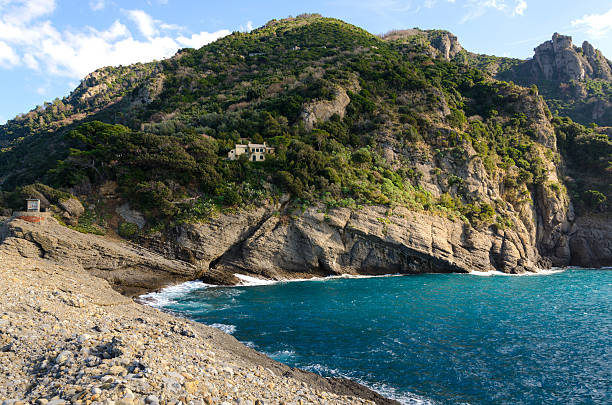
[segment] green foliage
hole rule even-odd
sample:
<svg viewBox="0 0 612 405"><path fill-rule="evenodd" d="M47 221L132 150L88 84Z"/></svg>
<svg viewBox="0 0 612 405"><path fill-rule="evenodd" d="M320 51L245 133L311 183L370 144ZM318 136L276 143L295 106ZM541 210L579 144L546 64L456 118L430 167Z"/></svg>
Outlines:
<svg viewBox="0 0 612 405"><path fill-rule="evenodd" d="M128 222L123 222L119 225L118 230L118 234L122 237L127 239L131 239L135 237L139 234L139 228L136 224Z"/></svg>
<svg viewBox="0 0 612 405"><path fill-rule="evenodd" d="M219 213L287 193L302 201L322 201L330 207L357 207L368 204L401 206L446 216L460 217L480 225L497 222L495 209L467 190L457 173L445 173L442 161L461 169L467 168L471 158L481 161L491 179L503 178L506 184L522 192L547 182L546 163L550 158L538 140L525 106L538 101L535 92L506 82L495 82L485 74L464 64L429 58L423 52L427 41L442 39L443 32L433 32L409 41L385 41L341 21L311 15L271 22L249 33L235 33L197 50L184 48L173 58L135 68L135 74L124 68L102 70L103 78L89 78L79 89L81 97L89 87L103 81L111 88L100 93L109 99L91 104L71 96L72 112L85 114L82 122L60 122L56 115L44 126L31 126L21 119L0 128L0 172L9 173L0 187L7 192L38 181L62 190L94 190L108 180L117 182L120 196L146 215L148 223L163 227L171 223L205 221ZM351 100L344 112L316 123L314 130L307 130L303 115L305 107L336 100L344 89ZM231 162L224 157L242 138L276 147L276 153L255 164L244 158ZM438 167L438 182L450 188L438 199L422 188L417 162L428 158ZM602 140L574 137L573 144L592 151L602 146Z"/></svg>
<svg viewBox="0 0 612 405"><path fill-rule="evenodd" d="M587 128L580 124L574 122L569 118L556 117L553 121L557 138L558 146L562 153L568 166L571 177L568 188L575 201L577 210L594 211L609 211L612 197L612 140L609 133L599 132L599 128Z"/></svg>
<svg viewBox="0 0 612 405"><path fill-rule="evenodd" d="M98 224L99 218L97 218L96 213L88 209L86 209L84 213L78 219L78 223L75 225L63 224L72 229L82 233L101 235L104 235L105 233L104 229Z"/></svg>
<svg viewBox="0 0 612 405"><path fill-rule="evenodd" d="M583 193L583 200L590 209L596 209L594 210L600 209L607 200L607 197L602 193L596 190L588 190Z"/></svg>

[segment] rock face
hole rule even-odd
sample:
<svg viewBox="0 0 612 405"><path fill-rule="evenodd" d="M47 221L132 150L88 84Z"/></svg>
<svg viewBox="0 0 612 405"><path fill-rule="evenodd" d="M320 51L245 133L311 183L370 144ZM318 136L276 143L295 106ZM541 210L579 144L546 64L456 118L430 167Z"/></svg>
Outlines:
<svg viewBox="0 0 612 405"><path fill-rule="evenodd" d="M346 108L350 104L350 99L346 91L341 88L337 88L333 100L324 100L315 102L304 107L301 117L304 123L305 128L309 131L313 129L315 125L318 121L326 121L336 114L342 118L344 117Z"/></svg>
<svg viewBox="0 0 612 405"><path fill-rule="evenodd" d="M572 226L570 233L570 243L571 253L570 264L582 267L608 267L612 266L612 219L599 217L579 217Z"/></svg>
<svg viewBox="0 0 612 405"><path fill-rule="evenodd" d="M550 41L544 43L535 48L535 53L532 66L532 71L535 76L545 80L555 80L565 82L572 80L583 80L589 78L594 78L608 80L612 80L612 67L607 59L589 43L585 41L581 48L577 47L573 45L571 36L566 36L555 33Z"/></svg>
<svg viewBox="0 0 612 405"><path fill-rule="evenodd" d="M435 35L431 34L429 35L432 46L439 51L442 57L447 60L451 60L464 49L459 42L457 37L453 34L449 32L445 31L440 32L434 31Z"/></svg>
<svg viewBox="0 0 612 405"><path fill-rule="evenodd" d="M16 219L9 221L4 227L2 242L0 246L0 256L16 251L24 258L42 258L56 263L86 270L93 274L106 280L118 290L129 295L137 294L164 286L173 282L197 279L201 270L192 264L177 260L169 260L159 254L138 246L94 236L80 233L60 225L52 218L48 218L46 221L36 224Z"/></svg>
<svg viewBox="0 0 612 405"><path fill-rule="evenodd" d="M143 245L160 253L164 256L189 263L202 271L201 276L208 280L213 278L222 284L234 284L239 281L231 273L222 275L211 276L210 272L205 272L221 257L234 246L251 236L280 206L271 203L251 210L245 210L229 215L222 215L200 224L184 224L176 228L167 235L155 235L142 240Z"/></svg>
<svg viewBox="0 0 612 405"><path fill-rule="evenodd" d="M425 52L428 56L435 57L441 57L447 60L451 60L464 49L459 42L457 37L449 31L439 30L423 30L415 28L404 30L394 30L384 35L382 39L389 41L415 41L426 47Z"/></svg>
<svg viewBox="0 0 612 405"><path fill-rule="evenodd" d="M538 253L532 248L526 248L516 232L502 232L495 234L487 230L479 231L459 221L412 212L399 208L392 212L382 207L367 207L358 211L342 208L326 211L313 206L302 213L295 211L286 216L272 216L249 238L229 252L215 265L215 269L238 270L273 279L294 278L309 274L323 276L345 274L373 274L490 271L499 269L511 273L537 270Z"/></svg>

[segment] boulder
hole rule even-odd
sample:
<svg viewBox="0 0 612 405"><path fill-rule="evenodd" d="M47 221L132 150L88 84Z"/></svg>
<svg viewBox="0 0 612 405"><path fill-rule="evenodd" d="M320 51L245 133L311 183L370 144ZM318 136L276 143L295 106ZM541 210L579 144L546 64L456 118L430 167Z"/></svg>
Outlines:
<svg viewBox="0 0 612 405"><path fill-rule="evenodd" d="M75 197L71 197L71 198L61 201L58 203L62 210L66 212L70 217L74 218L78 218L83 214L85 210L83 206L79 200Z"/></svg>

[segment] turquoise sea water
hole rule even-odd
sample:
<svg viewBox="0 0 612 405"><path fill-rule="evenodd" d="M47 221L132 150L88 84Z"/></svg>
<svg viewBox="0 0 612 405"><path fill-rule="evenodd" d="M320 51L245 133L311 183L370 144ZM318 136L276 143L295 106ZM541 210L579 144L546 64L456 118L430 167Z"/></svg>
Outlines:
<svg viewBox="0 0 612 405"><path fill-rule="evenodd" d="M293 282L258 286L221 288L190 284L148 296L161 306L197 321L218 327L232 334L238 339L282 362L328 376L342 376L354 379L404 403L468 404L612 404L612 271L568 270L550 275L522 276L428 275Z"/></svg>

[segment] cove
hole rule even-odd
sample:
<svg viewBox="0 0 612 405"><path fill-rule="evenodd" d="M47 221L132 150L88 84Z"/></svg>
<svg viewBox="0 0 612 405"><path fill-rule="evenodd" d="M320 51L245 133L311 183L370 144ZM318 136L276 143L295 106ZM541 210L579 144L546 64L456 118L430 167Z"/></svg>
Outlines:
<svg viewBox="0 0 612 405"><path fill-rule="evenodd" d="M306 281L243 287L213 287L192 283L146 296L160 307L224 330L243 342L281 362L327 376L341 376L351 378L403 403L460 404L560 404L575 403L612 404L612 272L574 269L547 275L515 276L483 276L448 274Z"/></svg>

